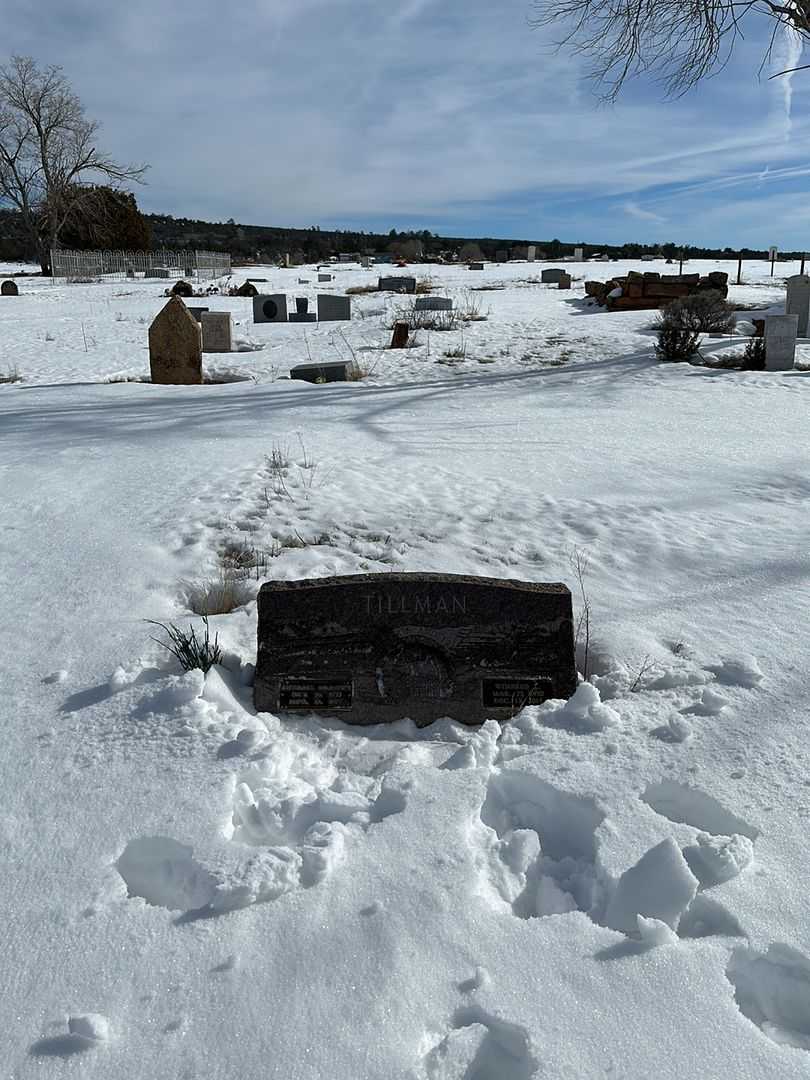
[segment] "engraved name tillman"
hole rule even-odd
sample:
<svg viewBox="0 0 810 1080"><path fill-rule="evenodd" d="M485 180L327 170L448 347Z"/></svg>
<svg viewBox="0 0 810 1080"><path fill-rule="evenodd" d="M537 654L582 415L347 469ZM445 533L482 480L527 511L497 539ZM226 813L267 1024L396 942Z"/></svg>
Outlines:
<svg viewBox="0 0 810 1080"><path fill-rule="evenodd" d="M402 615L406 614L423 615L467 613L467 598L441 594L437 596L427 594L414 596L390 594L365 594L365 612L369 615Z"/></svg>

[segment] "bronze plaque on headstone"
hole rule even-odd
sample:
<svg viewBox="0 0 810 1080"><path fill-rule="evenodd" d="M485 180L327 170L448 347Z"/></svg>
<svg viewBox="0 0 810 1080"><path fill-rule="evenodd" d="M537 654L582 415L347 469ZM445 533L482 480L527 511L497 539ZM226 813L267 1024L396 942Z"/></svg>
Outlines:
<svg viewBox="0 0 810 1080"><path fill-rule="evenodd" d="M445 715L465 724L481 724L485 719L507 720L527 705L570 696L577 687L571 593L563 583L537 583L449 574L388 573L265 583L258 598L258 644L254 699L258 712L332 712L351 724L377 724L409 717L422 727Z"/></svg>

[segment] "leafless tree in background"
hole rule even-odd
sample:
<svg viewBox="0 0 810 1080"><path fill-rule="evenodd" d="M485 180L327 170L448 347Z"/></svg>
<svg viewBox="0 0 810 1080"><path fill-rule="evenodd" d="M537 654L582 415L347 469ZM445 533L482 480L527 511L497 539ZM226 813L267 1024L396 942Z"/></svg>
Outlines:
<svg viewBox="0 0 810 1080"><path fill-rule="evenodd" d="M8 64L0 67L0 204L5 203L19 212L28 237L39 253L43 272L50 273L50 249L56 245L64 225L85 199L93 202L93 183L105 182L114 185L142 180L146 167L121 165L95 147L99 125L86 117L84 107L58 65L39 69L33 58L14 56Z"/></svg>
<svg viewBox="0 0 810 1080"><path fill-rule="evenodd" d="M560 27L562 34L555 43L557 47L583 56L590 62L590 74L606 100L615 100L627 79L648 72L659 76L668 97L681 96L703 79L725 66L737 42L743 37L743 25L756 31L756 16L771 17L769 37L763 46L762 67L769 61L777 35L786 30L810 41L810 0L788 0L784 4L766 0L533 0L535 15L530 21L533 27Z"/></svg>

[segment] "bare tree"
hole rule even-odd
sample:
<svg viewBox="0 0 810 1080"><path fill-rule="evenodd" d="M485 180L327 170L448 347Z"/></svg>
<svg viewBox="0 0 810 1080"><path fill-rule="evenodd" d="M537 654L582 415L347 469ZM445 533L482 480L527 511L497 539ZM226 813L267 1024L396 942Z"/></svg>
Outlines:
<svg viewBox="0 0 810 1080"><path fill-rule="evenodd" d="M607 100L614 100L628 79L646 72L658 74L668 96L677 98L726 64L737 41L743 37L744 25L757 30L757 17L764 14L773 20L763 50L761 70L769 60L778 34L788 32L810 41L810 0L786 0L785 4L770 0L533 0L536 16L529 21L535 27L559 26L563 31L555 46L585 56L590 63L590 74Z"/></svg>
<svg viewBox="0 0 810 1080"><path fill-rule="evenodd" d="M18 210L32 246L37 250L44 274L50 272L50 250L58 244L61 229L84 200L92 200L93 183L103 180L112 185L142 180L146 167L120 165L95 146L99 125L86 117L84 107L58 65L39 69L33 58L14 56L8 64L0 67L0 200Z"/></svg>

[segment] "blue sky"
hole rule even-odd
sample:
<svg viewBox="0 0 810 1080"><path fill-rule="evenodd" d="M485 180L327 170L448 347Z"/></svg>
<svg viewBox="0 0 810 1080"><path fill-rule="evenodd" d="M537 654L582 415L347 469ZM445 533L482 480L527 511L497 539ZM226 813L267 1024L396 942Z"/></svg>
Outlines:
<svg viewBox="0 0 810 1080"><path fill-rule="evenodd" d="M43 63L61 63L93 116L103 123L103 145L124 161L149 162L148 184L135 192L146 211L257 224L421 228L447 234L598 242L647 241L795 249L810 247L810 71L770 82L756 74L770 23L755 25L726 70L677 102L663 102L660 87L648 81L631 84L615 106L598 105L578 60L550 53L545 36L528 28L531 0L200 0L193 3L141 0L126 6L99 0L1 0L3 54L30 54ZM779 41L776 62L797 57L788 40Z"/></svg>

